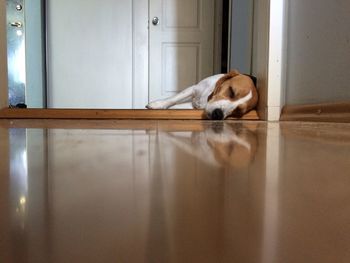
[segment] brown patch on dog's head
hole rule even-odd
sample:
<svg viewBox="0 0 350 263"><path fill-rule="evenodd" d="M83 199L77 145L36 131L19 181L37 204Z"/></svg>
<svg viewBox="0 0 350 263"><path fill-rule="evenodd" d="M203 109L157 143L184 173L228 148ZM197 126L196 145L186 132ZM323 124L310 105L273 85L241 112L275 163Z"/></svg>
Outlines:
<svg viewBox="0 0 350 263"><path fill-rule="evenodd" d="M223 83L228 80L237 76L241 74L236 70L233 70L226 74L217 81L214 91L209 95L208 100L208 101L212 100L213 96L217 94L220 90Z"/></svg>

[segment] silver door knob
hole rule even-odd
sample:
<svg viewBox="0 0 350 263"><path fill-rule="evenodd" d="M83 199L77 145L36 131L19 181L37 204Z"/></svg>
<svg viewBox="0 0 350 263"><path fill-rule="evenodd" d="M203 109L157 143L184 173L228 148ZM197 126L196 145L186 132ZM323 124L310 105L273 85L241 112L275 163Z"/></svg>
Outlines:
<svg viewBox="0 0 350 263"><path fill-rule="evenodd" d="M17 22L13 22L9 24L13 27L21 28L23 26L21 22L15 21Z"/></svg>
<svg viewBox="0 0 350 263"><path fill-rule="evenodd" d="M152 20L152 24L155 25L155 26L159 24L160 20L158 17L154 17Z"/></svg>
<svg viewBox="0 0 350 263"><path fill-rule="evenodd" d="M21 4L17 4L16 6L16 10L19 11L20 11L24 8L23 7Z"/></svg>

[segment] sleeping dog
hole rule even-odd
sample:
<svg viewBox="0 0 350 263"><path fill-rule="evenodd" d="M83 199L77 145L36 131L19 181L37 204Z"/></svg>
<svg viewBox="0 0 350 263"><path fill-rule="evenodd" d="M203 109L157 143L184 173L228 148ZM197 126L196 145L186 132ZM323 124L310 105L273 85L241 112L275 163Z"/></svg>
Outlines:
<svg viewBox="0 0 350 263"><path fill-rule="evenodd" d="M241 116L248 112L256 107L258 100L258 95L256 87L256 80L254 77L242 74L235 70L225 74L214 75L199 82L198 84L185 89L180 93L168 98L152 102L147 105L146 108L151 109L167 109L175 105L192 101L193 108L198 109L204 109L208 118L214 120L222 120L230 116Z"/></svg>

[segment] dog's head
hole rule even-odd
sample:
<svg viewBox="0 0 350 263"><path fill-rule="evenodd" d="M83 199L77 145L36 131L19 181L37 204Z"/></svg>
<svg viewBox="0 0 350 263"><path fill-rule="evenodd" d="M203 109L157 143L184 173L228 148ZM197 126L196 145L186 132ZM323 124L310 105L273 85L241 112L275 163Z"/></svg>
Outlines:
<svg viewBox="0 0 350 263"><path fill-rule="evenodd" d="M209 119L218 120L222 120L230 116L241 116L256 107L258 99L258 95L256 89L255 78L247 75L240 74L238 71L234 70L225 75L217 81L215 89L212 93L208 98L208 102L205 110L207 115Z"/></svg>

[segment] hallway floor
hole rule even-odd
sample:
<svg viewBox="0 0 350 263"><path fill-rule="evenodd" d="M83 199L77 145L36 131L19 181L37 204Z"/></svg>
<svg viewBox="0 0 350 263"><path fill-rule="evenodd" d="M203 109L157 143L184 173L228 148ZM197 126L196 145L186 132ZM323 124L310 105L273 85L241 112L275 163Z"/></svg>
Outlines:
<svg viewBox="0 0 350 263"><path fill-rule="evenodd" d="M341 263L350 262L350 124L242 122L176 121L98 121L0 120L0 262L34 262L183 262L300 263Z"/></svg>

